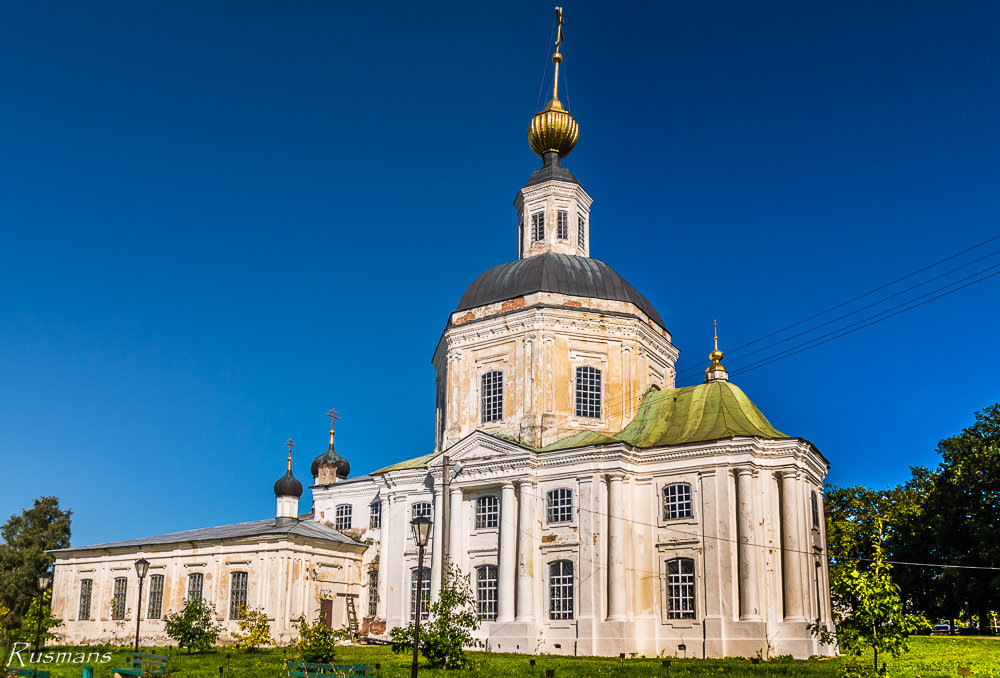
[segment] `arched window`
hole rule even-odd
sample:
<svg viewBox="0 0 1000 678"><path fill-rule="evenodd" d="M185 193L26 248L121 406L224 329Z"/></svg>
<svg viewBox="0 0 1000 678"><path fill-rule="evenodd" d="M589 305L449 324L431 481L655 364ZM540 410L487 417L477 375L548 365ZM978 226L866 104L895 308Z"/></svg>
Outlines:
<svg viewBox="0 0 1000 678"><path fill-rule="evenodd" d="M503 417L503 372L496 370L483 373L481 380L481 423L500 421Z"/></svg>
<svg viewBox="0 0 1000 678"><path fill-rule="evenodd" d="M93 579L81 579L78 620L89 620L91 613Z"/></svg>
<svg viewBox="0 0 1000 678"><path fill-rule="evenodd" d="M187 600L200 600L203 596L204 575L201 573L193 573L188 576Z"/></svg>
<svg viewBox="0 0 1000 678"><path fill-rule="evenodd" d="M574 608L574 587L573 562L566 560L562 560L549 563L549 619L559 620L572 619Z"/></svg>
<svg viewBox="0 0 1000 678"><path fill-rule="evenodd" d="M431 577L431 572L429 568L424 568L421 578L420 612L421 620L427 619L429 615L429 609ZM417 598L417 578L418 568L412 568L411 575L410 619L412 619L414 615Z"/></svg>
<svg viewBox="0 0 1000 678"><path fill-rule="evenodd" d="M370 528L376 529L381 527L381 502L377 500L370 503Z"/></svg>
<svg viewBox="0 0 1000 678"><path fill-rule="evenodd" d="M568 212L561 210L557 212L557 238L561 240L566 240L569 238L568 233Z"/></svg>
<svg viewBox="0 0 1000 678"><path fill-rule="evenodd" d="M544 213L540 212L532 214L531 220L532 224L532 242L544 241L545 235L545 222Z"/></svg>
<svg viewBox="0 0 1000 678"><path fill-rule="evenodd" d="M424 517L431 518L432 512L431 502L421 501L413 504L411 508L411 519L414 518L423 516Z"/></svg>
<svg viewBox="0 0 1000 678"><path fill-rule="evenodd" d="M369 571L368 610L368 616L373 617L377 616L377 605L379 597L378 592L378 568L373 568Z"/></svg>
<svg viewBox="0 0 1000 678"><path fill-rule="evenodd" d="M599 369L589 366L581 366L576 369L575 413L577 417L601 418L602 373Z"/></svg>
<svg viewBox="0 0 1000 678"><path fill-rule="evenodd" d="M494 621L497 617L498 573L498 567L491 565L476 567L476 592L478 613L480 620Z"/></svg>
<svg viewBox="0 0 1000 678"><path fill-rule="evenodd" d="M669 520L687 518L692 518L692 507L691 486L687 483L675 483L664 486L663 491L663 520Z"/></svg>
<svg viewBox="0 0 1000 678"><path fill-rule="evenodd" d="M819 529L820 522L820 518L817 493L814 489L811 493L811 502L812 524L813 528Z"/></svg>
<svg viewBox="0 0 1000 678"><path fill-rule="evenodd" d="M164 575L157 574L150 577L147 613L147 619L161 619L163 594L164 590Z"/></svg>
<svg viewBox="0 0 1000 678"><path fill-rule="evenodd" d="M116 577L114 581L112 612L111 616L112 620L121 620L125 619L125 615L127 590L127 579L124 577Z"/></svg>
<svg viewBox="0 0 1000 678"><path fill-rule="evenodd" d="M499 526L499 519L500 499L495 495L487 495L476 498L475 525L476 529L495 528Z"/></svg>
<svg viewBox="0 0 1000 678"><path fill-rule="evenodd" d="M677 558L666 561L667 584L666 588L667 602L667 618L672 619L695 619L695 579L694 560L689 558Z"/></svg>
<svg viewBox="0 0 1000 678"><path fill-rule="evenodd" d="M231 573L230 610L229 618L236 620L242 619L247 606L248 576L247 572L237 571Z"/></svg>
<svg viewBox="0 0 1000 678"><path fill-rule="evenodd" d="M547 523L553 523L568 522L572 521L573 513L573 503L572 490L565 488L557 488L546 493Z"/></svg>
<svg viewBox="0 0 1000 678"><path fill-rule="evenodd" d="M352 526L352 506L349 504L342 504L335 507L335 520L334 525L335 529L341 530L350 529Z"/></svg>

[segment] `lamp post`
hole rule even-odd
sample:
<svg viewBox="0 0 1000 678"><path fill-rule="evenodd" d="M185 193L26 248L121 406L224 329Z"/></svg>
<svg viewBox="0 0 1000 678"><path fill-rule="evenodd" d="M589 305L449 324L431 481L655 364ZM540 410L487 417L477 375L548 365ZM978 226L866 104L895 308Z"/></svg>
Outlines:
<svg viewBox="0 0 1000 678"><path fill-rule="evenodd" d="M52 575L47 569L42 571L37 580L38 588L37 624L35 646L35 653L37 657L40 650L41 635L43 622L43 613L44 593L48 588L52 581Z"/></svg>
<svg viewBox="0 0 1000 678"><path fill-rule="evenodd" d="M416 585L416 598L414 608L414 625L413 654L411 670L411 678L418 678L418 654L420 621L421 613L424 551L429 538L432 522L427 516L416 516L410 522L414 540L418 548L418 561Z"/></svg>
<svg viewBox="0 0 1000 678"><path fill-rule="evenodd" d="M141 618L142 596L143 583L149 567L149 562L143 558L139 558L134 564L138 579L137 619L136 622L136 632L134 648L134 652L138 653L139 645L139 635Z"/></svg>

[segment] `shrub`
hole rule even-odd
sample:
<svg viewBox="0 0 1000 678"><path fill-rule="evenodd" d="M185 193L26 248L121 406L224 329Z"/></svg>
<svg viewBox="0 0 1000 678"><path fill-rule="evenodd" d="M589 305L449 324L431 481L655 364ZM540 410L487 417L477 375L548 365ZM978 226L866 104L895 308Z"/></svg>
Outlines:
<svg viewBox="0 0 1000 678"><path fill-rule="evenodd" d="M249 609L241 605L238 612L240 618L238 625L240 631L232 634L238 648L253 652L260 647L267 646L274 644L267 615L263 610L255 609Z"/></svg>
<svg viewBox="0 0 1000 678"><path fill-rule="evenodd" d="M192 650L198 652L209 649L217 643L222 627L214 622L216 611L214 605L200 598L192 598L185 601L183 608L178 613L168 614L164 617L164 625L167 636L176 641L179 647L186 649L189 654Z"/></svg>
<svg viewBox="0 0 1000 678"><path fill-rule="evenodd" d="M303 661L309 663L332 663L335 656L335 647L339 634L328 626L324 615L321 611L318 619L311 624L306 621L304 617L300 617L294 624L297 628L299 639L295 647L297 656Z"/></svg>
<svg viewBox="0 0 1000 678"><path fill-rule="evenodd" d="M446 574L438 599L429 605L429 621L421 624L419 650L432 667L450 669L468 667L469 661L464 650L481 644L470 633L480 626L469 575L463 575L457 566L448 563ZM390 635L393 651L399 653L412 651L414 628L412 623L406 627L398 627L391 630Z"/></svg>
<svg viewBox="0 0 1000 678"><path fill-rule="evenodd" d="M27 612L22 618L21 626L10 634L15 640L23 642L34 643L39 630L39 621L41 621L41 632L40 636L42 643L48 640L57 640L58 636L50 631L62 625L62 621L53 617L51 613L51 591L46 591L42 598L41 619L39 619L39 597L34 597ZM0 607L0 615L10 611Z"/></svg>

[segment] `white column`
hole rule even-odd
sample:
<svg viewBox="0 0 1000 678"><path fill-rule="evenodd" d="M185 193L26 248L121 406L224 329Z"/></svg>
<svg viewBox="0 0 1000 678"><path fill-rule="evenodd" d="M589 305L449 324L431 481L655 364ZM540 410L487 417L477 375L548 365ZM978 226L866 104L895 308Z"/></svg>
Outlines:
<svg viewBox="0 0 1000 678"><path fill-rule="evenodd" d="M625 561L625 524L623 490L623 473L609 474L608 518L608 621L622 621L626 620Z"/></svg>
<svg viewBox="0 0 1000 678"><path fill-rule="evenodd" d="M441 488L435 485L433 492L433 530L431 546L431 594L432 600L437 598L440 589L442 565L443 548L443 493Z"/></svg>
<svg viewBox="0 0 1000 678"><path fill-rule="evenodd" d="M463 502L463 494L461 488L457 487L452 487L450 491L450 496L449 541L449 558L452 563L461 566L463 560L461 556L461 552L462 534L465 526L461 519L461 515Z"/></svg>
<svg viewBox="0 0 1000 678"><path fill-rule="evenodd" d="M518 511L518 535L517 539L518 559L516 602L516 620L520 622L530 622L534 620L534 583L533 579L534 571L534 542L533 537L535 525L534 521L535 485L533 480L522 480L519 484Z"/></svg>
<svg viewBox="0 0 1000 678"><path fill-rule="evenodd" d="M737 469L738 514L737 519L738 541L740 617L741 621L759 621L758 582L758 568L756 567L755 518L753 506L753 470L748 468Z"/></svg>
<svg viewBox="0 0 1000 678"><path fill-rule="evenodd" d="M497 622L508 623L514 620L516 556L516 536L518 528L515 511L515 492L512 480L505 480L501 486L501 508L499 539L498 608Z"/></svg>
<svg viewBox="0 0 1000 678"><path fill-rule="evenodd" d="M800 551L806 550L804 544L800 544L799 538L800 533L799 522L802 512L799 502L797 483L797 472L787 471L781 474L782 489L781 498L781 513L783 540L782 562L783 566L784 616L788 619L800 620L804 618L802 582L802 558Z"/></svg>

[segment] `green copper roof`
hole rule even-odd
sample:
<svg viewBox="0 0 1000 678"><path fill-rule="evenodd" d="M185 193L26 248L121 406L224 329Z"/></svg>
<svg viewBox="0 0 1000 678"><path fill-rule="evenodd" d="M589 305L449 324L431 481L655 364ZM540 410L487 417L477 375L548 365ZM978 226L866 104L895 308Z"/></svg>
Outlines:
<svg viewBox="0 0 1000 678"><path fill-rule="evenodd" d="M426 467L427 463L437 455L436 451L425 455L400 462L380 469L372 472L372 474L377 474L401 470L417 469Z"/></svg>
<svg viewBox="0 0 1000 678"><path fill-rule="evenodd" d="M714 381L705 384L664 391L652 390L644 396L636 416L622 431L611 438L589 431L576 434L545 447L545 451L573 448L622 441L640 449L701 442L740 436L780 439L790 437L774 428L740 388L727 381Z"/></svg>

